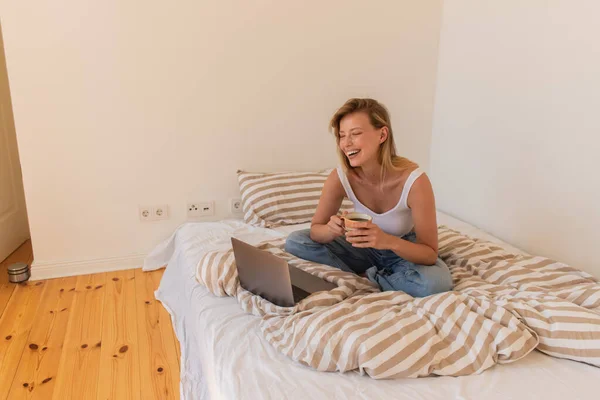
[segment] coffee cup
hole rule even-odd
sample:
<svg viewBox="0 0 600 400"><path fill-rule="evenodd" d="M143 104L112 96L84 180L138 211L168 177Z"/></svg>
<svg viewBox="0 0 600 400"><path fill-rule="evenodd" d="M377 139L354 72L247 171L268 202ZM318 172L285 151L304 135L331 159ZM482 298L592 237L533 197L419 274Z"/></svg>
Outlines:
<svg viewBox="0 0 600 400"><path fill-rule="evenodd" d="M357 226L365 222L369 222L373 219L370 215L362 213L353 212L345 215L342 218L344 222L344 229L347 231L352 230L357 228Z"/></svg>

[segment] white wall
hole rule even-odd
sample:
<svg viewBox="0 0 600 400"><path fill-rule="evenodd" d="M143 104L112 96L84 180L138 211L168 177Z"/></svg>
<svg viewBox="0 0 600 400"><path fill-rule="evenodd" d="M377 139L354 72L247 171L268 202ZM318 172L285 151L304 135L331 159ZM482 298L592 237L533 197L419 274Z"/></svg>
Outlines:
<svg viewBox="0 0 600 400"><path fill-rule="evenodd" d="M480 227L532 253L544 255L572 264L600 277L600 265L596 248L600 239L600 185L597 162L600 149L600 75L599 26L600 3L591 0L571 1L566 0L513 2L466 0L448 0L444 3L430 169L440 209Z"/></svg>
<svg viewBox="0 0 600 400"><path fill-rule="evenodd" d="M326 130L330 115L350 96L371 96L384 102L391 110L400 153L428 167L438 42L442 0L422 2L409 1L232 1L137 1L129 0L40 2L0 0L6 51L36 266L90 260L90 266L107 258L132 256L144 254L186 219L185 208L188 201L216 200L217 219L229 215L229 198L238 196L235 171L239 168L260 171L316 169L335 166L334 140ZM137 213L138 204L170 204L170 221L140 224Z"/></svg>

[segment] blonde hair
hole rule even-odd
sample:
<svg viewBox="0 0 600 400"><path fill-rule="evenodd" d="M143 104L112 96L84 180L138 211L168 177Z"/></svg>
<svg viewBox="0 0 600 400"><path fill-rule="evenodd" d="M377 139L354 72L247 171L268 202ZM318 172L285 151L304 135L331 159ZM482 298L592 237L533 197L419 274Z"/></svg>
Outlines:
<svg viewBox="0 0 600 400"><path fill-rule="evenodd" d="M416 168L419 166L409 159L397 155L391 124L390 116L385 106L373 99L367 98L351 98L343 106L339 108L330 121L330 129L334 134L336 139L338 156L346 173L353 172L354 167L351 166L346 156L339 146L340 139L339 134L341 120L347 115L359 112L364 112L369 118L371 125L377 129L387 127L388 131L388 138L380 145L378 155L378 161L381 166L381 185L387 172L391 170L402 171Z"/></svg>

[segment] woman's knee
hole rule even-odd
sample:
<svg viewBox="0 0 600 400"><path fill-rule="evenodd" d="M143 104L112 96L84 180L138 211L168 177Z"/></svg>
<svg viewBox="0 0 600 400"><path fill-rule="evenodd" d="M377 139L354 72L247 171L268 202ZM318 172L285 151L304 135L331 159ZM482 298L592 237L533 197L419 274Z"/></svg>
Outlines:
<svg viewBox="0 0 600 400"><path fill-rule="evenodd" d="M310 238L310 229L306 229L293 232L287 237L285 245L285 250L289 253L293 254L299 250L304 249L310 246L314 246L315 242Z"/></svg>
<svg viewBox="0 0 600 400"><path fill-rule="evenodd" d="M424 283L423 291L426 296L451 291L453 287L451 274L447 266L443 263L438 263L433 266L428 267L431 268L435 268L435 273L431 274L428 278Z"/></svg>
<svg viewBox="0 0 600 400"><path fill-rule="evenodd" d="M394 289L404 291L414 297L425 297L436 294L446 292L452 290L452 279L449 269L443 261L439 260L435 265L429 266L415 265L406 261L406 266L399 274L394 274L388 278Z"/></svg>

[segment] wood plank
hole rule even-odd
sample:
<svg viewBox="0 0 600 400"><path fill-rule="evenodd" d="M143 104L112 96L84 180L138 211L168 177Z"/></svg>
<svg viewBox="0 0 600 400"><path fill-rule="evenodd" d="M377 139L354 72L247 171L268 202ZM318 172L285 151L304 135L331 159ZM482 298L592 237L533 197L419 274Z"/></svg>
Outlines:
<svg viewBox="0 0 600 400"><path fill-rule="evenodd" d="M56 386L54 390L52 399L62 400L67 399L89 399L96 398L98 382L101 348L101 338L104 304L106 277L106 272L101 274L87 275L77 277L74 298L62 352L56 377Z"/></svg>
<svg viewBox="0 0 600 400"><path fill-rule="evenodd" d="M140 378L139 369L136 306L136 290L134 269L118 272L108 273L107 278L102 331L102 347L100 359L100 369L99 380L102 384L98 388L97 399L140 399Z"/></svg>
<svg viewBox="0 0 600 400"><path fill-rule="evenodd" d="M0 318L1 318L12 295L16 286L18 285L10 283L6 283L4 284L0 284Z"/></svg>
<svg viewBox="0 0 600 400"><path fill-rule="evenodd" d="M4 260L0 264L0 285L9 283L8 278L7 270L8 266L14 263L18 262L22 262L30 264L33 259L33 254L32 249L31 240L27 240L12 253Z"/></svg>
<svg viewBox="0 0 600 400"><path fill-rule="evenodd" d="M8 397L10 399L50 399L54 390L59 363L75 292L71 289L75 288L77 277L54 279L46 282L46 288L42 296L40 305L34 319L34 324L29 335L28 346L25 348Z"/></svg>
<svg viewBox="0 0 600 400"><path fill-rule="evenodd" d="M47 285L42 281L36 282L29 282L17 285L0 320L0 389L0 399L6 399L8 395L8 389L11 385L16 372L28 339L41 298Z"/></svg>
<svg viewBox="0 0 600 400"><path fill-rule="evenodd" d="M163 271L143 272L140 268L135 271L138 329L139 353L141 388L141 399L179 399L179 364L173 329L169 315L159 301L154 298L154 291L158 286Z"/></svg>

